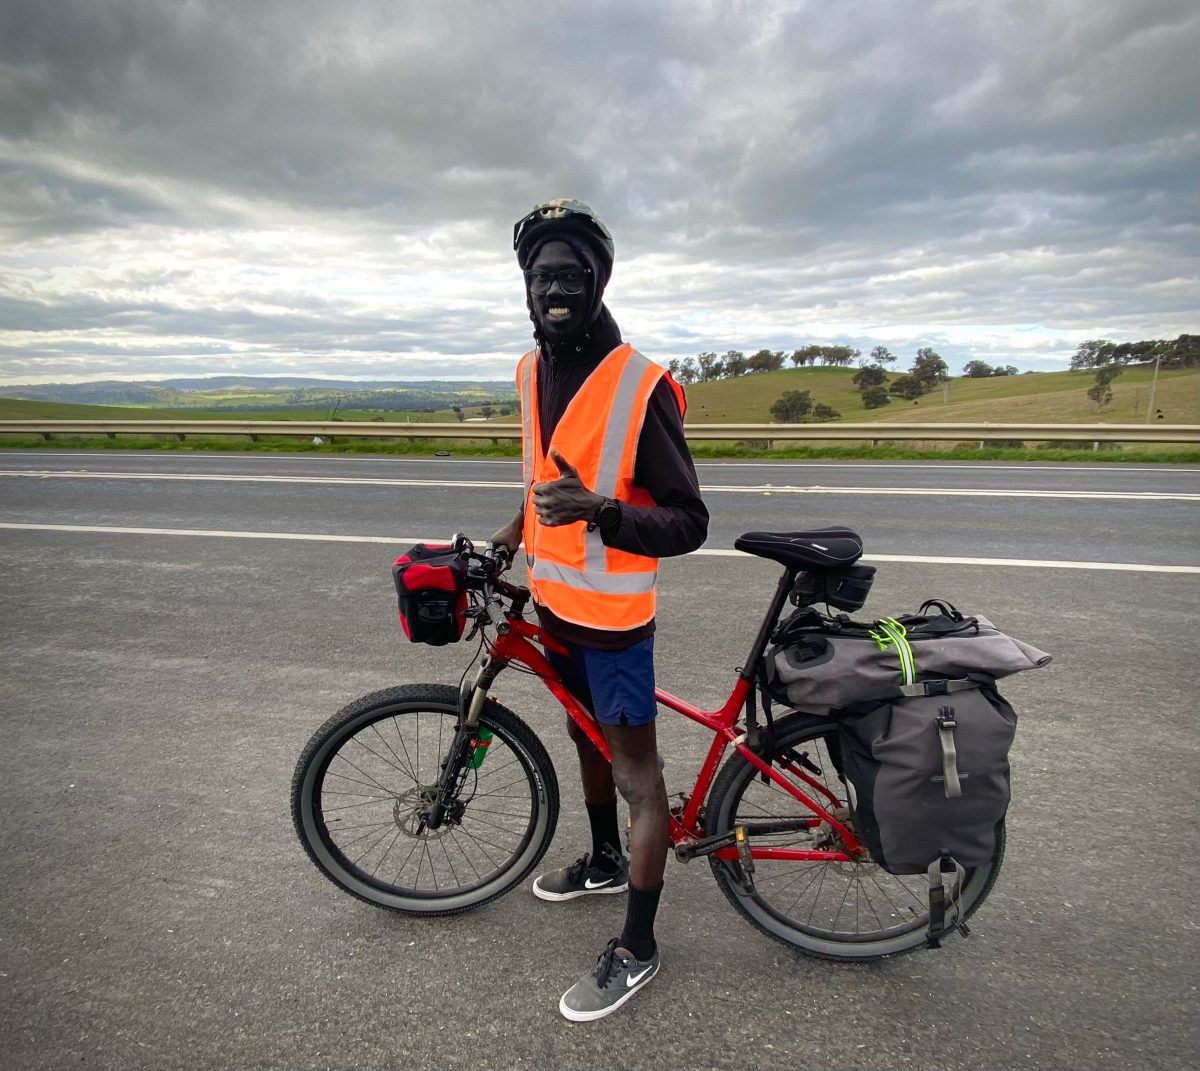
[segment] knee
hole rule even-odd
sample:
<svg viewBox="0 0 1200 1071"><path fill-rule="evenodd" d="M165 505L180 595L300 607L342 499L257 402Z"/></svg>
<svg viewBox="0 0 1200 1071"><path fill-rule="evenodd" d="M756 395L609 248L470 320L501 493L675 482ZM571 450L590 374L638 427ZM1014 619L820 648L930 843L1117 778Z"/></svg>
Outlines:
<svg viewBox="0 0 1200 1071"><path fill-rule="evenodd" d="M631 809L654 804L660 801L665 801L665 789L660 769L655 755L651 754L647 760L634 763L616 763L613 770L614 780L618 791Z"/></svg>
<svg viewBox="0 0 1200 1071"><path fill-rule="evenodd" d="M567 718L567 730L569 738L573 741L581 753L593 752L599 755L599 751L588 735L572 718Z"/></svg>

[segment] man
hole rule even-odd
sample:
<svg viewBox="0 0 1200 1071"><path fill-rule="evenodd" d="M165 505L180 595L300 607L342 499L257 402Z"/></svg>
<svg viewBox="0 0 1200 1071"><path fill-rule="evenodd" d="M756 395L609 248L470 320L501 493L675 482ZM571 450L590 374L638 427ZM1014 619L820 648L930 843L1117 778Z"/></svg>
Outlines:
<svg viewBox="0 0 1200 1071"><path fill-rule="evenodd" d="M655 976L661 962L653 930L669 845L668 806L656 745L653 652L656 559L691 552L706 539L708 518L683 432L684 392L664 370L625 344L602 298L614 262L612 235L585 203L559 199L538 206L514 227L514 247L526 280L526 298L537 346L521 360L517 376L522 408L525 492L520 513L492 539L515 551L524 540L534 601L542 625L566 646L570 657L547 653L569 688L597 718L612 756L611 766L572 720L567 729L577 748L593 846L572 865L536 878L534 895L552 902L628 891L624 931L608 943L594 967L561 997L560 1012L571 1021L590 1021L612 1013ZM629 859L621 852L616 796L619 789L630 814Z"/></svg>

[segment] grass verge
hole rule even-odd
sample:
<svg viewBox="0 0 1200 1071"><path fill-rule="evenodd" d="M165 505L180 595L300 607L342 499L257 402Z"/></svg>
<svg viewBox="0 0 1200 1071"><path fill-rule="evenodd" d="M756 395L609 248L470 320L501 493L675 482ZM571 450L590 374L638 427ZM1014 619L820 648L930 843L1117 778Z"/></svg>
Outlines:
<svg viewBox="0 0 1200 1071"><path fill-rule="evenodd" d="M1179 447L1163 444L1126 446L1106 443L1099 450L1055 445L1034 448L991 445L979 446L947 443L944 447L855 444L766 449L759 446L698 442L691 445L692 456L701 459L801 460L805 459L1070 462L1200 464L1200 447ZM261 437L255 442L246 437L224 436L206 439L195 435L182 442L173 437L144 435L115 437L57 434L49 441L33 435L0 435L0 449L84 449L392 455L429 455L442 450L458 456L521 456L518 443L463 440L405 442L394 440L353 440L320 444L292 437Z"/></svg>

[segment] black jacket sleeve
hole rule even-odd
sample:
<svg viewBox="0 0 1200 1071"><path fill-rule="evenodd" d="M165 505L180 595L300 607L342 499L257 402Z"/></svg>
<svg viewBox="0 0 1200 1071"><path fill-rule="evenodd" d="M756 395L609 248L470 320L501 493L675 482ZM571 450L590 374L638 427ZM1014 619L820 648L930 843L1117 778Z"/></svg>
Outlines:
<svg viewBox="0 0 1200 1071"><path fill-rule="evenodd" d="M657 558L686 554L700 547L707 537L709 513L701 498L697 475L684 435L683 422L671 388L663 378L656 386L651 396L639 438L635 464L634 483L650 492L656 506L637 506L622 502L622 519L617 527L601 534L606 545L629 552Z"/></svg>

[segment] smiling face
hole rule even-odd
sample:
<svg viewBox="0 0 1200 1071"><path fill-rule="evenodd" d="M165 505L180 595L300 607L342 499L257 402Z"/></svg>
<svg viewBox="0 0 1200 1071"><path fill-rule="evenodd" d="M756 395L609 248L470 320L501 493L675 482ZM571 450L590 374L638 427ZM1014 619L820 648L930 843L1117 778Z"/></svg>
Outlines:
<svg viewBox="0 0 1200 1071"><path fill-rule="evenodd" d="M585 325L587 313L590 306L590 283L578 294L566 294L556 280L543 295L530 292L529 297L531 307L538 324L548 339L562 338L578 331ZM587 265L567 243L559 241L549 241L542 246L529 264L529 271L560 272L570 270L587 271Z"/></svg>

